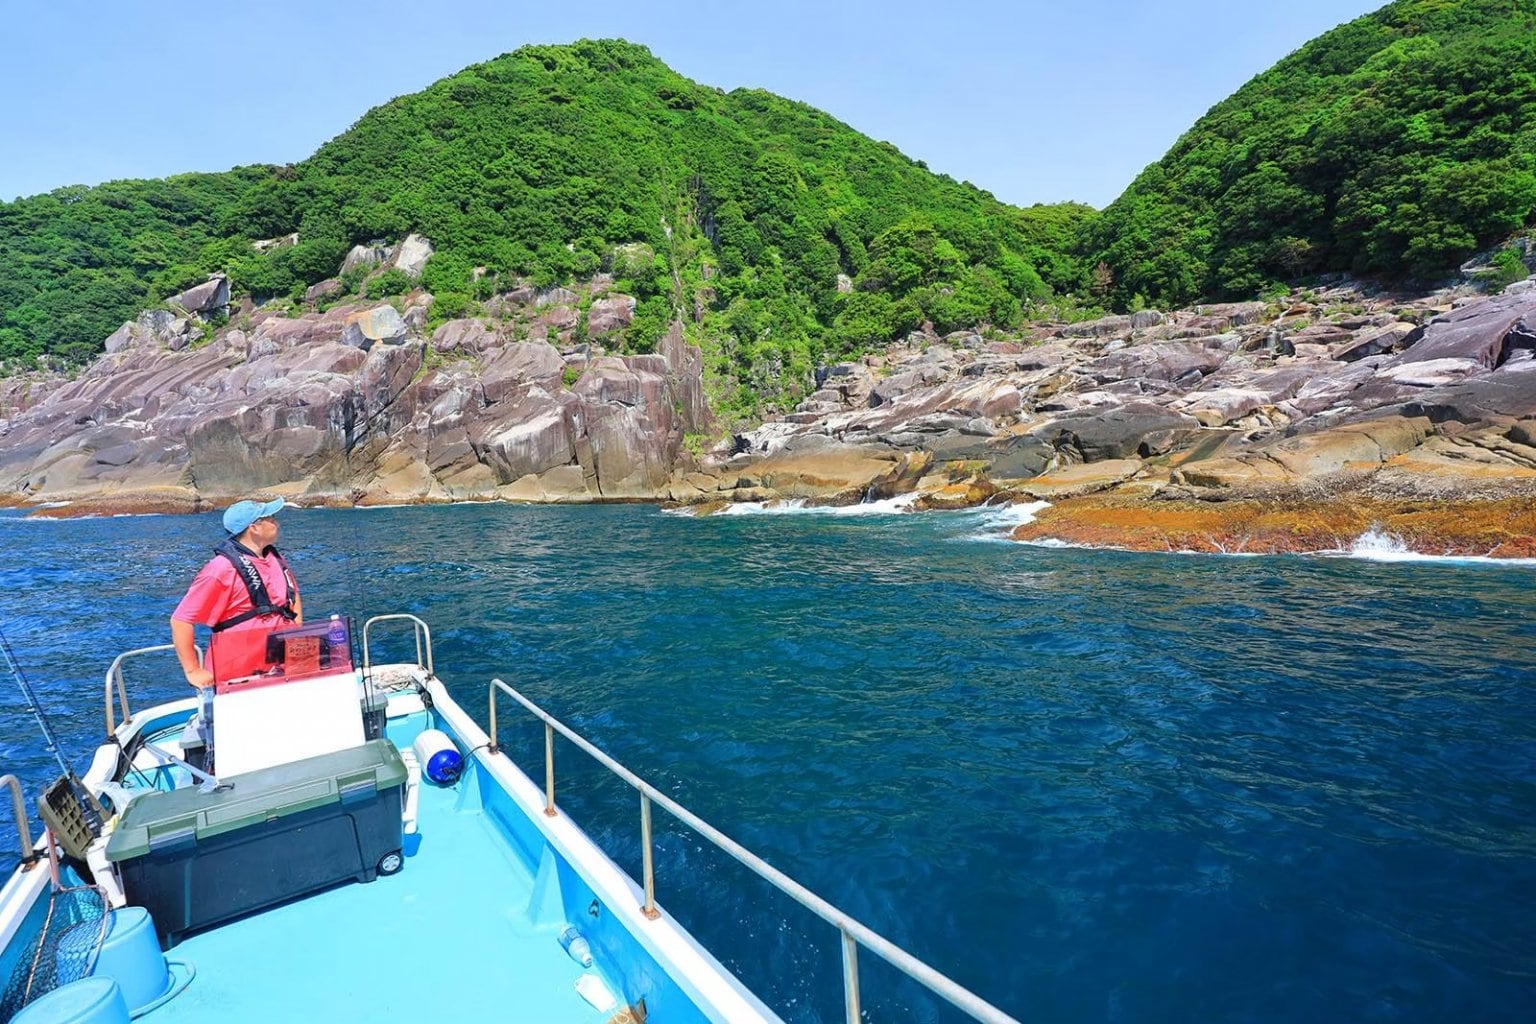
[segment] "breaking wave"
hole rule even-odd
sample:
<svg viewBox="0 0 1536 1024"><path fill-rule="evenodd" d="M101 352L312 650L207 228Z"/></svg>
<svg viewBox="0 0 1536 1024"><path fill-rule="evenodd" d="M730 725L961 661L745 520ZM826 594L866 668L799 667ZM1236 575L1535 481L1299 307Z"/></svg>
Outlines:
<svg viewBox="0 0 1536 1024"><path fill-rule="evenodd" d="M969 536L973 539L992 541L1011 541L1012 531L1019 526L1032 522L1041 511L1051 505L1046 500L1008 504L987 505L963 511L976 520L976 526Z"/></svg>
<svg viewBox="0 0 1536 1024"><path fill-rule="evenodd" d="M1486 556L1440 555L1417 552L1411 549L1401 536L1384 531L1379 525L1374 525L1352 543L1349 549L1341 552L1324 552L1363 560L1383 562L1469 563L1536 566L1536 559L1526 558L1495 558Z"/></svg>
<svg viewBox="0 0 1536 1024"><path fill-rule="evenodd" d="M783 499L765 502L742 502L730 504L711 514L720 516L777 515L862 516L904 514L913 511L912 507L918 497L916 492L880 500L845 506L809 505L806 499Z"/></svg>

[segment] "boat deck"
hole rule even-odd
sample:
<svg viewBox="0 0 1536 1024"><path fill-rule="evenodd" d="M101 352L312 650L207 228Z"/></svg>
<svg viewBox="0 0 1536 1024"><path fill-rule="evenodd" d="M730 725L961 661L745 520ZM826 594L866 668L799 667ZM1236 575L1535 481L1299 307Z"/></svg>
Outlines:
<svg viewBox="0 0 1536 1024"><path fill-rule="evenodd" d="M609 1021L623 1005L599 1013L574 988L585 971L559 946L556 927L533 925L527 912L534 880L481 809L459 809L456 791L424 784L419 795L420 835L407 838L405 868L368 884L350 883L189 936L166 954L169 959L190 962L197 976L183 992L138 1020L142 1022L219 1021L228 1024L269 1024L274 1020L492 1020L587 1024ZM610 992L619 987L605 977Z"/></svg>

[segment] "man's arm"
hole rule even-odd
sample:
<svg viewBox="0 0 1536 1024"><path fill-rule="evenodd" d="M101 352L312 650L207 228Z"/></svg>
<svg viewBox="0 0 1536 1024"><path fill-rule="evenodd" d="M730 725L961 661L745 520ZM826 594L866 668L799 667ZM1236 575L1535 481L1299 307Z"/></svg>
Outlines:
<svg viewBox="0 0 1536 1024"><path fill-rule="evenodd" d="M172 639L176 654L188 683L197 688L202 689L212 684L213 680L212 673L199 664L195 643L195 628L192 623L173 618L170 620Z"/></svg>
<svg viewBox="0 0 1536 1024"><path fill-rule="evenodd" d="M295 626L301 626L303 623L302 596L296 594L292 603L293 610L295 611L296 617L294 622Z"/></svg>

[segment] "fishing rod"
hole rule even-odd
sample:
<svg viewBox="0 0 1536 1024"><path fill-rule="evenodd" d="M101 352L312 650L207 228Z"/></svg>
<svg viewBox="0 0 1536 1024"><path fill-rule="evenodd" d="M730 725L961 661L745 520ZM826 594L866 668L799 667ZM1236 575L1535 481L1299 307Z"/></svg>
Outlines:
<svg viewBox="0 0 1536 1024"><path fill-rule="evenodd" d="M94 832L99 833L103 824L95 801L82 782L64 758L59 742L30 682L20 665L4 633L0 629L0 649L3 653L7 666L19 685L28 707L43 735L48 752L53 755L64 777L79 801L81 811Z"/></svg>

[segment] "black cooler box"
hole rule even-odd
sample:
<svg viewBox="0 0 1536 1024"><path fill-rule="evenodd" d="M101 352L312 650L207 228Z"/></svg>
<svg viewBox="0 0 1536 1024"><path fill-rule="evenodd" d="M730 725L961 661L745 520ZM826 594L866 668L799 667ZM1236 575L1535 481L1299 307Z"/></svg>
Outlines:
<svg viewBox="0 0 1536 1024"><path fill-rule="evenodd" d="M349 749L240 775L214 793L189 789L144 795L131 803L108 842L107 859L119 867L128 902L148 909L167 948L185 933L351 879L371 882L378 873L391 874L401 866L403 794L407 773L398 751L390 741L379 739Z"/></svg>

